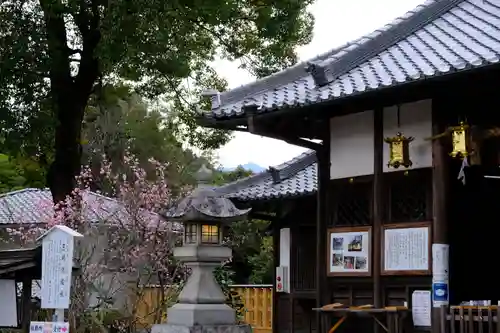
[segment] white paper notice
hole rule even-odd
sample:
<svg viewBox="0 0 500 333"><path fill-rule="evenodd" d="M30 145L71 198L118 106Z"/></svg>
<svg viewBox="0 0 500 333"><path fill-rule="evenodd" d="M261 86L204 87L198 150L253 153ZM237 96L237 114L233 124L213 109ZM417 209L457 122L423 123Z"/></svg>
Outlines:
<svg viewBox="0 0 500 333"><path fill-rule="evenodd" d="M65 309L69 307L69 303L73 255L73 237L61 231L56 230L43 239L42 246L42 288L41 286L42 295L41 308L61 309Z"/></svg>
<svg viewBox="0 0 500 333"><path fill-rule="evenodd" d="M418 228L404 228L386 229L384 233L384 270L387 271L424 270L429 270L429 227L420 227Z"/></svg>
<svg viewBox="0 0 500 333"><path fill-rule="evenodd" d="M431 327L431 291L419 291L417 290L412 293L412 314L414 326L423 327Z"/></svg>
<svg viewBox="0 0 500 333"><path fill-rule="evenodd" d="M433 268L432 273L434 278L444 279L448 279L449 275L449 244L432 244L432 252Z"/></svg>

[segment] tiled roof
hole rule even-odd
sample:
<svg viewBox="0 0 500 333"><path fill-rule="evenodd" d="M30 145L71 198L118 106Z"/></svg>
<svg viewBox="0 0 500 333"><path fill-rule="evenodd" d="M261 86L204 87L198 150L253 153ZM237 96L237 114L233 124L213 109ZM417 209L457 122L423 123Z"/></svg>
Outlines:
<svg viewBox="0 0 500 333"><path fill-rule="evenodd" d="M316 156L314 151L308 151L295 158L276 167L260 173L214 189L216 193L225 197L242 201L266 200L289 197L294 197L303 196L315 193L317 189L317 169Z"/></svg>
<svg viewBox="0 0 500 333"><path fill-rule="evenodd" d="M0 196L0 224L29 224L48 223L54 215L52 196L49 189L44 189L29 188L7 193ZM86 220L91 221L110 221L123 222L128 215L126 207L115 199L104 196L94 192L86 191L82 194L83 202L83 213ZM147 212L154 218L159 218L159 215Z"/></svg>
<svg viewBox="0 0 500 333"><path fill-rule="evenodd" d="M268 112L287 107L299 107L328 101L383 88L439 76L446 74L498 63L500 54L500 0L428 0L423 4L380 29L341 47L258 81L212 97L212 111L203 116L210 118L227 118L244 115L245 107L257 107L257 113Z"/></svg>

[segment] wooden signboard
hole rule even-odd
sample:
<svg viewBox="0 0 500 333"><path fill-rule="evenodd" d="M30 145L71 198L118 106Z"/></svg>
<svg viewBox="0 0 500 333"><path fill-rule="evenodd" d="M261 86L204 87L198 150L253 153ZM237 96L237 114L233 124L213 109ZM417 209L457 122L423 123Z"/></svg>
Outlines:
<svg viewBox="0 0 500 333"><path fill-rule="evenodd" d="M431 275L431 231L430 222L420 222L418 223L408 223L384 225L382 236L382 256L381 260L382 266L381 275Z"/></svg>
<svg viewBox="0 0 500 333"><path fill-rule="evenodd" d="M367 226L365 227L357 227L335 228L328 229L328 255L327 276L371 276L371 227Z"/></svg>

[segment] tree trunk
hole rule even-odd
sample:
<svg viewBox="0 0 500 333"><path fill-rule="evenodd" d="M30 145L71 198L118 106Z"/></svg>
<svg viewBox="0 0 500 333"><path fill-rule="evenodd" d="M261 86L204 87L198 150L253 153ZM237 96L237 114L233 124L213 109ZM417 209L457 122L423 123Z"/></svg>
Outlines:
<svg viewBox="0 0 500 333"><path fill-rule="evenodd" d="M55 139L55 159L51 165L47 176L47 180L52 194L54 203L62 202L66 197L71 195L76 184L75 177L80 174L81 166L81 127L85 106L75 102L68 101L60 103L57 107L62 112L58 112L58 124L56 128Z"/></svg>
<svg viewBox="0 0 500 333"><path fill-rule="evenodd" d="M98 28L99 14L95 7L92 16L87 12L86 6L81 6L79 16L82 20L77 23L83 39L83 44L78 74L73 77L70 62L71 51L68 46L66 26L64 16L64 6L61 0L40 0L40 4L43 10L46 27L48 52L50 60L50 75L52 104L58 121L55 136L55 159L49 169L47 179L53 198L54 205L61 202L71 195L75 185L75 178L81 171L81 129L85 108L95 82L99 74L98 61L94 54L96 48L100 40L100 33Z"/></svg>

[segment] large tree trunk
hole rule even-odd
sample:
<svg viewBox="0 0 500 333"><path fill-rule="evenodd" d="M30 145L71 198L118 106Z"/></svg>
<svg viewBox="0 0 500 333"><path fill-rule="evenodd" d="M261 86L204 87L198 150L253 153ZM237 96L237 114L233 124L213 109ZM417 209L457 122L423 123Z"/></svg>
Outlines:
<svg viewBox="0 0 500 333"><path fill-rule="evenodd" d="M49 170L47 179L53 198L54 203L60 202L70 195L75 187L75 177L80 173L81 167L81 147L80 143L81 133L81 126L85 105L78 105L77 103L68 101L67 103L61 103L56 107L62 111L58 113L58 124L56 128L55 139L55 158Z"/></svg>
<svg viewBox="0 0 500 333"><path fill-rule="evenodd" d="M61 0L40 0L40 4L43 10L46 27L48 51L50 59L50 71L51 95L53 106L58 122L55 135L55 159L48 172L47 179L55 204L64 200L71 195L75 185L75 177L80 173L81 165L81 129L85 108L95 82L99 74L98 61L94 54L96 48L100 40L100 33L98 28L99 13L95 5L90 13L84 1L81 6L77 24L83 38L79 69L77 76L72 76L70 57L73 52L68 46L66 27L64 16L64 7Z"/></svg>

